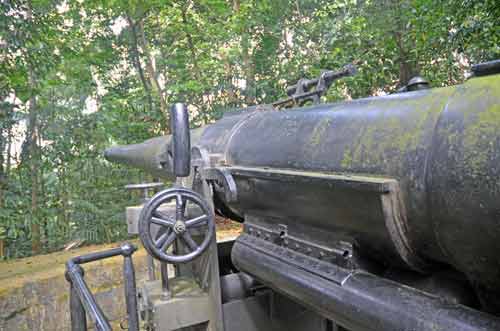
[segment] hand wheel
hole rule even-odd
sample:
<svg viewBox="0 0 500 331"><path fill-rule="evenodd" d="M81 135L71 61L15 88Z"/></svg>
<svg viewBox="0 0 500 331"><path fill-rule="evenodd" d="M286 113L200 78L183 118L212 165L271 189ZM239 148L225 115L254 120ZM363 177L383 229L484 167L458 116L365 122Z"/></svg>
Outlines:
<svg viewBox="0 0 500 331"><path fill-rule="evenodd" d="M172 188L160 192L153 196L144 206L140 215L139 222L139 235L144 246L151 255L159 260L170 263L185 263L194 259L203 253L208 247L215 233L215 222L213 213L201 196L193 191L181 188ZM173 245L176 238L180 238L186 245L188 253L183 255L175 255L167 252L168 248ZM205 235L203 240L200 245L194 241L189 231L194 228L202 226L206 225ZM176 211L174 218L159 209L160 205L175 201ZM187 202L191 205L197 206L201 212L198 216L188 219L185 216ZM153 238L151 228L152 223L158 225L160 229L156 238Z"/></svg>

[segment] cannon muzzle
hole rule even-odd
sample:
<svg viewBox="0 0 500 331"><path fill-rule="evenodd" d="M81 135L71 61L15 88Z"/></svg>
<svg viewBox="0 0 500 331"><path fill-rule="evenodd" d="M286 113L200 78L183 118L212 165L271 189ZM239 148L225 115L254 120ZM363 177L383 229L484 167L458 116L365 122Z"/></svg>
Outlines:
<svg viewBox="0 0 500 331"><path fill-rule="evenodd" d="M162 136L147 140L138 144L119 146L114 146L105 150L104 156L109 162L118 163L142 169L150 174L167 179L171 179L174 177L172 169L172 159L170 151L169 153L171 138L171 136Z"/></svg>
<svg viewBox="0 0 500 331"><path fill-rule="evenodd" d="M108 161L138 168L158 177L171 180L175 179L175 175L173 169L173 160L172 139L172 135L165 135L147 140L141 143L128 145L110 147L104 151L104 156ZM198 141L205 127L190 130L190 136L193 143Z"/></svg>

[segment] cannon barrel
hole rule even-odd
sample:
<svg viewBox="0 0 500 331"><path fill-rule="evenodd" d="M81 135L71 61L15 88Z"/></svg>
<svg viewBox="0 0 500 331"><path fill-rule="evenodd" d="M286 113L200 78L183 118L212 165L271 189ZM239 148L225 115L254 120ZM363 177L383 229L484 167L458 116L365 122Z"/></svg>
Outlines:
<svg viewBox="0 0 500 331"><path fill-rule="evenodd" d="M103 156L110 162L122 164L141 169L156 176L163 178L171 179L173 175L172 172L172 163L171 158L169 155L170 136L163 136L159 137L153 138L142 143L123 146L116 146L106 149Z"/></svg>
<svg viewBox="0 0 500 331"><path fill-rule="evenodd" d="M359 256L386 266L411 270L423 274L442 268L460 271L474 288L485 310L500 313L500 170L500 74L471 78L462 85L285 110L255 108L227 115L213 124L201 129L199 139L192 142L193 148L207 160L204 175L222 185L214 185L216 209L226 215L245 221L244 235L257 238L313 258L337 261ZM274 282L281 277L280 270L265 269L257 260L242 261L246 254L233 254L234 263L267 284L292 296L302 295L303 285L286 278L287 288ZM150 154L147 161L143 159L133 163L142 167L159 161ZM300 264L300 269L314 268Z"/></svg>
<svg viewBox="0 0 500 331"><path fill-rule="evenodd" d="M500 229L498 225L500 211L500 75L493 75L471 79L458 86L403 93L282 111L255 111L226 117L206 129L199 142L200 148L206 149L208 154L219 155L220 162L235 183L238 198L225 202L226 194L219 192L218 200L225 206L221 208L244 218L246 224L269 230L271 235L283 224L297 241L332 247L343 241L351 242L361 253L381 262L424 272L445 264L464 273L484 299L500 290Z"/></svg>
<svg viewBox="0 0 500 331"><path fill-rule="evenodd" d="M174 179L173 165L171 144L172 136L167 135L149 139L141 143L121 146L115 146L108 148L104 151L104 155L105 159L111 162L126 165L137 168L164 179L170 180ZM190 130L191 138L193 142L197 142L204 128Z"/></svg>

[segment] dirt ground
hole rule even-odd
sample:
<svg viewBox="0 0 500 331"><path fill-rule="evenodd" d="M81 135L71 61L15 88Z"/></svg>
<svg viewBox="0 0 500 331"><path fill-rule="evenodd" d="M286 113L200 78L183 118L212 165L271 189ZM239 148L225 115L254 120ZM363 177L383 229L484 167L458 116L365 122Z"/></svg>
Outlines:
<svg viewBox="0 0 500 331"><path fill-rule="evenodd" d="M238 236L241 232L243 228L242 224L228 219L223 218L219 216L216 216L216 224L217 230L216 237L217 235L217 240L222 240L224 239Z"/></svg>
<svg viewBox="0 0 500 331"><path fill-rule="evenodd" d="M14 286L13 282L21 282L26 278L32 278L34 274L53 274L63 272L65 267L65 263L72 257L92 252L104 250L118 246L121 243L112 243L101 245L92 245L66 251L62 251L44 255L40 255L14 260L0 262L0 293L7 287ZM216 221L217 231L216 236L218 241L235 237L239 235L242 230L242 224L220 217L216 217ZM140 247L140 242L136 239L130 240ZM9 278L9 282L1 281Z"/></svg>

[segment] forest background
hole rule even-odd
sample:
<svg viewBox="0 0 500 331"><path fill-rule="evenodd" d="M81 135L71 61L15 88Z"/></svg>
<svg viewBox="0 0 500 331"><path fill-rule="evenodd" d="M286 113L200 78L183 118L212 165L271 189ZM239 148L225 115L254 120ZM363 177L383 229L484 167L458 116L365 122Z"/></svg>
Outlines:
<svg viewBox="0 0 500 331"><path fill-rule="evenodd" d="M123 185L153 180L138 171L108 163L102 156L103 150L110 145L136 143L168 132L168 108L173 102L182 101L189 103L192 127L204 125L221 117L225 111L254 104L269 103L285 96L286 86L304 77L316 77L323 69L338 69L349 63L357 64L358 74L335 84L324 98L330 102L395 92L413 76L419 74L428 79L433 87L456 84L466 80L471 64L500 58L500 2L493 0L294 0L158 0L144 1L46 0L18 1L0 0L0 259L8 259L58 250L73 241L89 243L113 242L127 237L124 215L125 206L137 204L138 197L125 190Z"/></svg>

